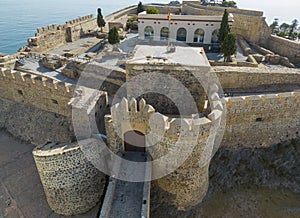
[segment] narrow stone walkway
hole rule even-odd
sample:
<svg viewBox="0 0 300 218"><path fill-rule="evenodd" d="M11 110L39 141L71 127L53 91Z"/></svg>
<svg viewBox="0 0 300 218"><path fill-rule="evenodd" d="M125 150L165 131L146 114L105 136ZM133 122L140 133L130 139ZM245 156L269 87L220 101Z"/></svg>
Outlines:
<svg viewBox="0 0 300 218"><path fill-rule="evenodd" d="M109 218L129 218L127 217L134 218L140 218L143 198L143 192L144 182L130 182L118 180L116 184L115 194L113 200L110 214ZM124 157L126 159L132 161L141 162L146 161L146 157L144 153L134 152L127 152ZM120 172L124 172L126 165L121 164Z"/></svg>

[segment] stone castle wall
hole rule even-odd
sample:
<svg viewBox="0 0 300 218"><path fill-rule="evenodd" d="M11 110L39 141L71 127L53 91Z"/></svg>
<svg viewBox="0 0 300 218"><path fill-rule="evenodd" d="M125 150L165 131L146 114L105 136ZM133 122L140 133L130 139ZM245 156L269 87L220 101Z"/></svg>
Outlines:
<svg viewBox="0 0 300 218"><path fill-rule="evenodd" d="M75 94L75 85L61 82L51 78L15 71L4 68L0 68L0 97L5 104L0 104L0 110L6 112L1 121L2 122L1 128L5 128L14 135L19 137L36 145L40 145L50 141L63 142L70 142L75 139L72 124L72 113L76 110L80 114L86 114L88 109L91 116L97 117L97 129L104 134L104 115L107 111L107 98L106 93L83 87L78 86ZM72 102L80 102L80 105L73 107ZM85 95L92 98L85 99ZM13 109L14 105L18 105L18 107ZM40 134L38 132L42 130L45 130ZM94 106L94 110L89 109ZM17 109L22 107L23 110ZM15 116L11 113L16 113ZM56 135L58 131L60 134Z"/></svg>
<svg viewBox="0 0 300 218"><path fill-rule="evenodd" d="M71 60L62 70L62 74L63 74L75 80L80 79L84 86L95 89L106 91L110 96L114 96L118 90L126 81L126 74L125 70L121 68L116 66L112 67L100 65L96 63L91 63L86 61L78 60Z"/></svg>
<svg viewBox="0 0 300 218"><path fill-rule="evenodd" d="M300 88L300 71L295 69L288 69L286 68L282 69L260 68L236 67L213 67L212 69L217 75L224 91L229 92L256 92L260 93L267 92L281 92L292 91Z"/></svg>
<svg viewBox="0 0 300 218"><path fill-rule="evenodd" d="M84 213L91 209L99 202L104 191L106 180L105 175L96 168L87 160L78 143L61 145L50 144L36 148L33 152L34 158L46 196L49 207L57 213L68 216ZM79 142L88 146L94 142L93 140L90 139Z"/></svg>
<svg viewBox="0 0 300 218"><path fill-rule="evenodd" d="M226 126L224 137L221 145L227 147L233 148L240 147L263 147L273 145L291 139L300 137L300 92L289 92L285 93L241 97L226 98L227 103Z"/></svg>
<svg viewBox="0 0 300 218"><path fill-rule="evenodd" d="M274 35L270 35L270 36L267 41L266 46L269 49L278 54L282 56L288 57L290 61L296 64L300 64L300 43L295 41L290 40L280 37Z"/></svg>
<svg viewBox="0 0 300 218"><path fill-rule="evenodd" d="M165 202L174 205L181 210L185 210L190 206L195 205L202 201L207 192L208 184L208 169L213 150L214 143L214 135L210 135L212 126L219 122L221 113L219 109L220 104L217 92L211 94L215 97L212 106L212 112L208 117L180 118L174 118L168 117L156 112L152 106L145 103L144 99L140 99L139 103L134 99L129 102L125 99L111 108L111 115L106 115L106 124L108 145L112 151L117 152L119 148L118 144L123 144L124 150L124 134L129 131L135 130L140 132L145 135L146 149L154 160L160 159L160 164L156 162L152 163L152 174L153 178L160 178L154 183L168 195L164 196ZM161 171L168 170L174 172L161 178ZM179 169L169 170L178 165ZM171 152L173 157L167 157Z"/></svg>
<svg viewBox="0 0 300 218"><path fill-rule="evenodd" d="M249 41L261 44L265 44L267 39L271 33L263 15L263 12L259 11L255 11L239 9L235 8L226 8L228 12L233 14L234 20L232 27L232 31L242 36ZM203 6L196 2L183 1L182 12L183 14L204 15L221 16L224 12L225 7L213 6Z"/></svg>
<svg viewBox="0 0 300 218"><path fill-rule="evenodd" d="M163 74L174 78L177 80L188 90L196 104L197 110L202 112L204 110L205 98L205 93L203 88L197 78L193 75L192 71L189 67L185 66L180 66L166 65L153 63L149 64L144 64L128 63L126 64L127 80L128 80L144 73L154 73ZM143 98L159 112L165 114L177 114L179 113L178 109L172 100L163 95L160 95L156 93L147 93L142 95ZM185 90L179 88L176 83L172 84L171 83L165 84L168 80L167 77L163 77L166 82L160 84L156 84L157 89L163 90L164 94L169 93L171 97L174 92L178 97L186 94L178 92L184 92ZM176 104L182 103L181 108L188 114L198 113L194 109L192 104L187 104L184 99L180 98L176 98L176 96L172 99L178 100ZM133 85L129 85L127 88L127 92L128 98L131 98L131 93L137 92L144 88ZM148 76L149 81L155 81L157 76L154 74ZM199 67L196 72L204 75L207 69L204 70ZM163 85L166 88L161 89ZM140 91L141 94L146 92ZM132 87L135 90L131 90Z"/></svg>
<svg viewBox="0 0 300 218"><path fill-rule="evenodd" d="M223 13L224 11L224 7L216 6L204 6L199 3L201 2L189 1L183 1L183 8L187 7L185 6L190 6L197 9L210 10L219 12ZM244 10L246 9L233 8L229 7L231 8L225 8L227 9L229 13L237 13L252 16L263 16L263 12L262 11ZM185 12L184 10L183 13Z"/></svg>
<svg viewBox="0 0 300 218"><path fill-rule="evenodd" d="M78 40L83 36L90 33L96 29L97 27L96 19L91 14L86 16L82 17L69 21L62 25L55 25L55 24L44 27L38 29L34 37L28 39L28 45L32 52L47 52L50 50L60 46L68 42L72 42Z"/></svg>
<svg viewBox="0 0 300 218"><path fill-rule="evenodd" d="M74 141L75 138L72 124L71 119L62 115L50 112L37 108L33 106L23 104L8 100L0 97L0 129L4 129L14 136L24 141L29 142L34 145L43 145L50 142L58 142L65 143Z"/></svg>
<svg viewBox="0 0 300 218"><path fill-rule="evenodd" d="M150 4L146 4L145 3L144 8L146 11L148 7L149 8L153 7L157 8L160 14L168 14L168 10L170 9L171 13L174 14L179 14L181 11L181 7L179 6L170 6L166 5Z"/></svg>
<svg viewBox="0 0 300 218"><path fill-rule="evenodd" d="M16 102L24 104L28 104L37 108L54 113L56 113L70 118L72 113L71 108L68 103L73 96L75 88L75 86L61 82L59 82L53 79L45 77L32 75L33 74L23 73L3 68L1 68L0 79L0 97L6 99Z"/></svg>

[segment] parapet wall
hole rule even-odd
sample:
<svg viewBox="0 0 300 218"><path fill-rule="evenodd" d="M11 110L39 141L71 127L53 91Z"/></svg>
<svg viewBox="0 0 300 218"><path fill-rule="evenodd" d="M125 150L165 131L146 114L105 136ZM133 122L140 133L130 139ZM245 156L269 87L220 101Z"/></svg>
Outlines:
<svg viewBox="0 0 300 218"><path fill-rule="evenodd" d="M234 148L239 147L254 147L269 146L291 139L300 137L300 92L287 92L289 93L272 94L253 96L238 97L226 98L227 103L226 126L224 137L222 142L222 146Z"/></svg>
<svg viewBox="0 0 300 218"><path fill-rule="evenodd" d="M9 69L1 68L0 75L0 97L6 99L14 101L20 103L24 104L28 104L41 109L47 111L59 114L71 118L72 111L70 106L68 106L68 102L70 101L74 94L75 86L63 82L59 82L53 79L45 77L32 75L32 74L18 72Z"/></svg>
<svg viewBox="0 0 300 218"><path fill-rule="evenodd" d="M187 12L189 11L184 11L187 9L184 7L188 6L192 6L191 7L199 9L208 10L219 12L220 12L223 14L225 8L224 7L216 6L204 6L199 3L201 2L189 1L183 1L182 6L183 4L183 13ZM227 11L230 13L235 13L247 15L252 16L263 16L263 12L262 11L258 11L248 10L236 8L226 7Z"/></svg>
<svg viewBox="0 0 300 218"><path fill-rule="evenodd" d="M267 48L278 54L282 56L288 57L290 61L296 64L300 64L300 43L295 41L290 40L280 37L274 35L270 35L267 42Z"/></svg>
<svg viewBox="0 0 300 218"><path fill-rule="evenodd" d="M32 52L47 52L68 42L72 42L95 30L97 27L96 19L91 14L86 16L82 17L69 21L62 25L58 25L54 24L44 27L38 28L36 33L34 37L28 39L28 45Z"/></svg>
<svg viewBox="0 0 300 218"><path fill-rule="evenodd" d="M263 68L233 67L213 67L212 69L218 76L223 89L226 92L241 92L239 93L248 92L257 92L261 93L266 92L281 92L292 91L300 88L300 71L296 69L292 69L284 68L281 69Z"/></svg>

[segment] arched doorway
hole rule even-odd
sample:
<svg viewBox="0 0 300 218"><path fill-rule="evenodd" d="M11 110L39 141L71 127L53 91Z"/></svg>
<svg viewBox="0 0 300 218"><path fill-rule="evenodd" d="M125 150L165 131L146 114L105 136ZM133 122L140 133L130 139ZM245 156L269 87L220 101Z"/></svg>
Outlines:
<svg viewBox="0 0 300 218"><path fill-rule="evenodd" d="M153 39L154 35L154 31L153 27L149 26L146 26L144 30L144 33L145 39Z"/></svg>
<svg viewBox="0 0 300 218"><path fill-rule="evenodd" d="M146 152L145 139L145 135L142 133L138 131L129 131L124 134L124 147L126 153L126 151L135 152Z"/></svg>
<svg viewBox="0 0 300 218"><path fill-rule="evenodd" d="M211 43L219 43L218 37L219 33L219 30L217 29L213 31L211 39Z"/></svg>
<svg viewBox="0 0 300 218"><path fill-rule="evenodd" d="M181 41L186 42L186 40L187 32L185 28L179 28L177 31L177 41Z"/></svg>
<svg viewBox="0 0 300 218"><path fill-rule="evenodd" d="M160 39L163 40L168 40L169 36L169 28L167 27L163 27L162 29L161 27L160 35Z"/></svg>
<svg viewBox="0 0 300 218"><path fill-rule="evenodd" d="M200 28L198 29L194 32L194 42L197 43L202 43L204 40L204 30Z"/></svg>

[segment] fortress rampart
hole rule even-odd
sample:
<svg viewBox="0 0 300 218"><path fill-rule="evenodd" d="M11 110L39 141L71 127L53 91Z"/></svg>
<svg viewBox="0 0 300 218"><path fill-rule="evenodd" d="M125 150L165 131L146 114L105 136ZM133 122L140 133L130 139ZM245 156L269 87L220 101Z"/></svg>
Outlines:
<svg viewBox="0 0 300 218"><path fill-rule="evenodd" d="M233 148L238 147L253 147L268 146L282 142L291 139L300 137L300 110L299 112L300 104L300 92L287 92L289 93L270 94L254 96L238 97L226 98L227 103L226 128L223 140L221 145L224 146Z"/></svg>
<svg viewBox="0 0 300 218"><path fill-rule="evenodd" d="M3 68L1 68L0 79L0 97L20 103L29 104L40 109L54 113L60 114L67 117L71 118L71 107L67 104L73 96L75 88L75 86L61 82L55 80L50 78L39 76L35 76L31 74L15 71Z"/></svg>
<svg viewBox="0 0 300 218"><path fill-rule="evenodd" d="M52 210L59 214L62 214L67 216L85 213L96 205L100 200L103 193L106 181L105 175L97 169L87 160L78 143L74 143L72 144L60 145L50 144L36 148L33 152L34 159L41 179L48 203ZM91 139L86 140L79 142L88 146L96 142Z"/></svg>
<svg viewBox="0 0 300 218"><path fill-rule="evenodd" d="M97 27L96 19L91 14L86 16L82 17L69 21L62 25L58 25L54 24L44 27L38 29L34 37L28 39L28 45L32 52L46 52L50 50L60 46L66 43L75 41L79 39L83 36L90 33L96 29Z"/></svg>
<svg viewBox="0 0 300 218"><path fill-rule="evenodd" d="M283 92L292 91L300 88L300 74L299 70L295 69L291 69L287 70L287 68L281 69L259 68L235 67L213 67L212 70L216 73L225 92L254 92L258 93L269 92Z"/></svg>
<svg viewBox="0 0 300 218"><path fill-rule="evenodd" d="M103 117L107 110L107 98L106 93L83 87L78 87L75 93L75 85L66 83L47 77L24 73L4 68L0 68L0 99L5 103L0 106L1 111L6 111L8 114L4 116L0 127L5 128L17 136L34 144L39 145L50 141L67 142L74 140L74 134L71 122L72 118L72 107L71 103L75 94L76 98L80 98L86 94L94 97L96 102L93 103L95 107L94 112L97 118L97 127L100 132L104 132L104 124ZM83 99L83 102L77 110L86 111L85 104L90 99ZM12 110L14 104L21 108L25 108L22 111L23 114L19 113L16 108ZM25 129L15 128L15 125L23 126ZM41 130L45 130L42 134L37 133ZM11 114L11 111L15 111L15 115ZM59 129L61 134L56 134Z"/></svg>
<svg viewBox="0 0 300 218"><path fill-rule="evenodd" d="M178 162L183 163L176 171L155 181L155 184L166 193L169 193L165 196L165 201L183 210L202 201L207 192L208 184L208 169L213 150L214 143L214 136L210 135L212 126L215 126L220 121L222 112L220 110L220 100L217 93L213 92L214 99L212 105L212 112L208 117L174 118L165 116L156 112L152 106L145 103L145 99L141 99L137 105L137 100L133 99L129 103L125 98L119 103L115 105L111 108L111 115L106 115L106 125L108 145L112 151L117 152L122 144L122 150L126 150L124 135L129 131L138 131L145 135L146 149L154 160L160 159L163 166L156 162L152 163L152 177L158 177L165 170L169 170L178 165ZM171 152L173 157L167 157Z"/></svg>

